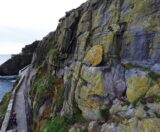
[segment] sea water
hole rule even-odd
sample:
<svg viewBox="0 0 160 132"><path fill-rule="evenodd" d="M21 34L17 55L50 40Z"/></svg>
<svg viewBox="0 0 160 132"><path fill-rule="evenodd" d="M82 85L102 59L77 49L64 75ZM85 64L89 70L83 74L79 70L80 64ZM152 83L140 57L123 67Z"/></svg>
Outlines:
<svg viewBox="0 0 160 132"><path fill-rule="evenodd" d="M2 99L6 92L12 91L11 90L13 86L14 78L10 77L11 76L1 77L0 75L0 103ZM0 55L0 65L4 63L6 61L12 56L10 55Z"/></svg>

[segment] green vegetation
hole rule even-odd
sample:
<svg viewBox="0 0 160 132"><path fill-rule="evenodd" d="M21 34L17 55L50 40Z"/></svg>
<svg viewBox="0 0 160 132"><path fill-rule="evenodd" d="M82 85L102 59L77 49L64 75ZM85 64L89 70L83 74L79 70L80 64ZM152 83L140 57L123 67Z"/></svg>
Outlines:
<svg viewBox="0 0 160 132"><path fill-rule="evenodd" d="M64 88L60 88L58 89L57 90L56 96L57 94L56 103L56 111L60 111L62 109L64 98L63 100Z"/></svg>
<svg viewBox="0 0 160 132"><path fill-rule="evenodd" d="M50 49L50 51L48 53L49 63L51 63L52 65L52 63L58 56L58 49Z"/></svg>
<svg viewBox="0 0 160 132"><path fill-rule="evenodd" d="M47 123L45 128L47 131L48 132L54 132L52 131L59 132L67 132L69 129L69 124L68 126L69 123L67 119L68 118L57 116L52 120L52 121Z"/></svg>
<svg viewBox="0 0 160 132"><path fill-rule="evenodd" d="M9 92L4 95L6 96L4 96L2 101L0 105L0 117L5 115L10 99L11 95L11 92Z"/></svg>
<svg viewBox="0 0 160 132"><path fill-rule="evenodd" d="M130 104L131 103L127 100L123 102L125 103L122 104L122 106L127 106L125 105L129 106Z"/></svg>
<svg viewBox="0 0 160 132"><path fill-rule="evenodd" d="M144 110L147 111L150 109L148 106L144 106Z"/></svg>
<svg viewBox="0 0 160 132"><path fill-rule="evenodd" d="M124 63L125 68L129 70L130 69L134 68L138 68L143 71L148 71L150 69L143 67L139 66L135 64L129 63L125 64Z"/></svg>
<svg viewBox="0 0 160 132"><path fill-rule="evenodd" d="M157 118L160 118L160 114L156 112L153 113L155 114Z"/></svg>
<svg viewBox="0 0 160 132"><path fill-rule="evenodd" d="M109 117L109 108L107 107L104 109L100 110L100 113L103 118L106 119Z"/></svg>
<svg viewBox="0 0 160 132"><path fill-rule="evenodd" d="M156 95L153 96L154 102L155 102L159 103L160 101L160 96Z"/></svg>
<svg viewBox="0 0 160 132"><path fill-rule="evenodd" d="M33 99L34 101L35 97L38 102L38 104L43 104L43 101L41 100L44 100L49 97L48 95L49 93L53 93L54 91L53 84L54 84L56 80L53 76L49 76L45 74L45 75L35 79L34 83L33 85L34 89L32 93L32 101Z"/></svg>
<svg viewBox="0 0 160 132"><path fill-rule="evenodd" d="M156 79L160 78L160 75L159 75L154 72L149 72L149 77L150 77L154 80L158 80Z"/></svg>
<svg viewBox="0 0 160 132"><path fill-rule="evenodd" d="M69 130L70 126L74 124L75 123L84 123L86 121L82 116L81 112L76 104L73 108L73 115L72 117L66 116L62 117L58 114L57 113L56 117L54 117L51 121L46 124L45 128L47 131L48 132L54 132L52 131L59 132L67 132Z"/></svg>
<svg viewBox="0 0 160 132"><path fill-rule="evenodd" d="M72 120L74 124L74 122L78 122L82 123L86 121L82 115L82 113L80 109L78 107L76 103L74 103L75 105L73 107L73 116L71 120Z"/></svg>

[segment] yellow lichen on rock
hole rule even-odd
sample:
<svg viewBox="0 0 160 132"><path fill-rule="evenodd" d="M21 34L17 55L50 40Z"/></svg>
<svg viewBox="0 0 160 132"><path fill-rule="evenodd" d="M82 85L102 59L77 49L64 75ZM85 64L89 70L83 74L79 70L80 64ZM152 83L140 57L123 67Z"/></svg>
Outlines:
<svg viewBox="0 0 160 132"><path fill-rule="evenodd" d="M136 101L141 97L146 94L146 93L148 90L149 89L151 80L147 77L143 76L144 77L140 77L136 75L132 75L131 77L127 79L127 83L128 87L127 92L127 97L129 101L130 102L132 103Z"/></svg>
<svg viewBox="0 0 160 132"><path fill-rule="evenodd" d="M153 87L152 85L148 91L147 90L146 97L149 96L153 96L159 94L160 94L160 84L159 86L160 82L158 81L152 81L152 83Z"/></svg>
<svg viewBox="0 0 160 132"><path fill-rule="evenodd" d="M152 119L147 119L142 121L141 128L139 129L145 132L151 132L151 131L155 132L159 132L160 128L160 122L159 124L160 119L158 118L150 118Z"/></svg>
<svg viewBox="0 0 160 132"><path fill-rule="evenodd" d="M95 66L101 63L102 62L103 50L102 46L100 45L94 45L88 52L84 59L84 62L90 63L92 66Z"/></svg>
<svg viewBox="0 0 160 132"><path fill-rule="evenodd" d="M108 95L106 90L105 87L105 83L103 78L103 74L102 71L98 71L100 70L96 67L88 67L84 65L83 65L81 69L80 75L80 79L78 81L76 89L76 99L78 106L82 112L82 113L85 118L92 119L101 119L100 111L102 108L104 104L102 97L106 97Z"/></svg>
<svg viewBox="0 0 160 132"><path fill-rule="evenodd" d="M109 50L109 48L112 44L114 39L114 33L110 33L109 35L105 36L102 37L102 43L104 46L104 54L107 54Z"/></svg>

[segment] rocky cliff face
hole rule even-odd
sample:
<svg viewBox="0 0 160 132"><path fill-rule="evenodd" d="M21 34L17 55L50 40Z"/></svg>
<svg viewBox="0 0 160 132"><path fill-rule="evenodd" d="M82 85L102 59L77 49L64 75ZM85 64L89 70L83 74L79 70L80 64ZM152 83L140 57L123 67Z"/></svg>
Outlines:
<svg viewBox="0 0 160 132"><path fill-rule="evenodd" d="M59 20L59 23L56 31L49 34L41 41L33 56L32 63L39 70L32 81L32 88L30 92L32 103L34 129L39 131L45 128L49 131L59 130L63 131L68 129L72 126L69 132L75 132L81 129L87 129L91 132L101 130L102 132L115 131L158 131L160 130L159 120L160 114L160 9L160 0L89 0L78 8L66 13L66 16ZM45 126L43 124L52 117L51 123ZM60 125L64 126L64 129L58 126ZM81 123L82 115L84 119ZM94 120L93 123L89 121ZM63 124L65 122L68 124Z"/></svg>
<svg viewBox="0 0 160 132"><path fill-rule="evenodd" d="M19 70L20 70L31 63L33 53L38 45L39 41L34 41L36 42L31 43L33 44L27 45L23 48L21 53L20 54L12 55L11 59L10 59L0 66L0 75L14 75L18 74Z"/></svg>

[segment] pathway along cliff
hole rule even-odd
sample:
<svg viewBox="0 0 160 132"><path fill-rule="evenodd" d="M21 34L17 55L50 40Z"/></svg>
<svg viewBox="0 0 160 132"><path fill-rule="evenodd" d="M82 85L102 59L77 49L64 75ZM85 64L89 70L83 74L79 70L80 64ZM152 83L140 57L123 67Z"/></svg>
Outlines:
<svg viewBox="0 0 160 132"><path fill-rule="evenodd" d="M18 96L17 103L24 103L22 109L26 111L26 118L22 111L15 107L18 115L19 130L23 130L22 128L26 123L27 118L27 123L31 131L36 132L46 131L47 132L70 132L85 131L94 132L94 130L105 132L153 132L160 132L160 42L160 0L89 0L83 4L79 8L66 12L66 16L60 19L56 31L50 33L40 41L32 59L32 66L29 71L24 71L28 76L22 85ZM24 118L20 120L20 114ZM25 124L20 124L21 120ZM23 90L25 94L22 96ZM22 107L17 104L17 107Z"/></svg>
<svg viewBox="0 0 160 132"><path fill-rule="evenodd" d="M29 106L28 108L29 104L28 99L29 95L28 91L31 86L30 86L31 84L30 83L31 77L35 74L36 70L32 69L32 70L31 72L32 65L30 65L26 67L20 71L19 75L22 79L24 76L24 79L18 91L17 92L15 99L14 110L16 113L17 125L16 130L19 132L25 132L29 131L28 126L27 119L28 121L27 117L29 113L28 114Z"/></svg>

